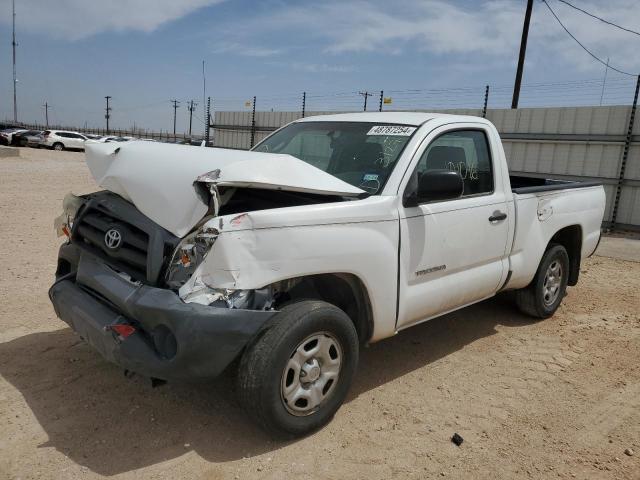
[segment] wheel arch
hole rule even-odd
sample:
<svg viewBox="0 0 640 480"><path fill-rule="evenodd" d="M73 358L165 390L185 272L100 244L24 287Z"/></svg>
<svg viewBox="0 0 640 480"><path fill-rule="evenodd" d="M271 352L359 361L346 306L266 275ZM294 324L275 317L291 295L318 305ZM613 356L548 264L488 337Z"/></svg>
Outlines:
<svg viewBox="0 0 640 480"><path fill-rule="evenodd" d="M276 306L299 300L321 300L336 306L345 312L353 322L357 332L360 343L365 343L372 337L374 328L373 311L369 295L365 285L361 279L352 273L324 273L295 278L278 282L279 297Z"/></svg>
<svg viewBox="0 0 640 480"><path fill-rule="evenodd" d="M564 227L554 234L547 245L545 251L549 249L552 245L557 244L562 245L566 250L569 257L569 270L568 285L575 286L578 282L581 260L582 238L583 240L582 227L578 224Z"/></svg>

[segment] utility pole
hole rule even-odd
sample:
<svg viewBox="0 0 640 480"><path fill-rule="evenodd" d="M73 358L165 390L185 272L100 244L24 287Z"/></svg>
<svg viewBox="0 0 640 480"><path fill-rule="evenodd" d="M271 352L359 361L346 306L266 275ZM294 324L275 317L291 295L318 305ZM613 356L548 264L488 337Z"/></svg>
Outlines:
<svg viewBox="0 0 640 480"><path fill-rule="evenodd" d="M198 104L191 100L189 106L188 105L189 117L189 134L190 138L192 134L192 117L194 110L195 112L195 106Z"/></svg>
<svg viewBox="0 0 640 480"><path fill-rule="evenodd" d="M50 126L49 125L48 116L48 108L49 110L48 102L44 102L46 103L42 106L45 108L45 113L46 127Z"/></svg>
<svg viewBox="0 0 640 480"><path fill-rule="evenodd" d="M302 101L302 118L306 117L305 116L306 106L306 92L303 92Z"/></svg>
<svg viewBox="0 0 640 480"><path fill-rule="evenodd" d="M171 99L173 100L169 100L173 103L174 114L173 125L173 134L175 140L176 134L176 117L178 105L180 102L175 99Z"/></svg>
<svg viewBox="0 0 640 480"><path fill-rule="evenodd" d="M366 111L367 109L367 101L368 97L374 95L365 90L365 92L359 91L361 92L357 92L364 97L364 102L363 111Z"/></svg>
<svg viewBox="0 0 640 480"><path fill-rule="evenodd" d="M382 111L384 96L384 91L382 90L380 91L379 108L379 112L383 112Z"/></svg>
<svg viewBox="0 0 640 480"><path fill-rule="evenodd" d="M17 86L16 63L16 47L17 45L15 35L15 20L16 16L15 9L15 0L13 0L12 4L13 10L12 14L13 22L12 44L13 60L13 105L14 121L16 124L18 120L17 109L17 91L16 93Z"/></svg>
<svg viewBox="0 0 640 480"><path fill-rule="evenodd" d="M109 100L113 97L109 96L105 96L106 102L106 107L105 111L106 111L105 115L106 123L106 134L108 135L110 134L109 123L111 107L109 105Z"/></svg>
<svg viewBox="0 0 640 480"><path fill-rule="evenodd" d="M527 4L521 40L518 64L513 94L512 104L511 109L517 109L518 107L519 97L524 64L525 58L528 35L531 16L533 4L533 0L527 0Z"/></svg>

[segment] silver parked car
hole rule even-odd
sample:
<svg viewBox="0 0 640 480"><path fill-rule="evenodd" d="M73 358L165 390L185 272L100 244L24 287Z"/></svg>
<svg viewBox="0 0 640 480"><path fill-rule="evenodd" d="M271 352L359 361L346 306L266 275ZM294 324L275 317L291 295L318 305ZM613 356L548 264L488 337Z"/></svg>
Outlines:
<svg viewBox="0 0 640 480"><path fill-rule="evenodd" d="M13 142L14 144L22 147L27 146L39 148L39 147L43 140L43 131L39 130L29 130L13 134Z"/></svg>

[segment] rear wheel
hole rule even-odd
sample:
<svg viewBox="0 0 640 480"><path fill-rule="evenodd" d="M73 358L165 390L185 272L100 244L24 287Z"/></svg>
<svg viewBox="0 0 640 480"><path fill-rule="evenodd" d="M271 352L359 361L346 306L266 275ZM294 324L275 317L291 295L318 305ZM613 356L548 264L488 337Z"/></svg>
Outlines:
<svg viewBox="0 0 640 480"><path fill-rule="evenodd" d="M64 150L64 145L61 143L57 142L53 144L53 149L57 151L61 151Z"/></svg>
<svg viewBox="0 0 640 480"><path fill-rule="evenodd" d="M241 360L238 377L238 390L240 402L250 417L269 433L278 437L294 437L306 434L319 428L328 422L344 401L357 366L359 347L357 333L351 320L342 310L326 302L310 300L301 301L283 308L273 319L273 324L244 354Z"/></svg>
<svg viewBox="0 0 640 480"><path fill-rule="evenodd" d="M565 294L568 280L569 266L569 258L566 250L562 245L554 244L547 249L542 258L535 276L530 285L523 289L516 291L516 303L522 312L537 318L547 318L553 315L560 305Z"/></svg>

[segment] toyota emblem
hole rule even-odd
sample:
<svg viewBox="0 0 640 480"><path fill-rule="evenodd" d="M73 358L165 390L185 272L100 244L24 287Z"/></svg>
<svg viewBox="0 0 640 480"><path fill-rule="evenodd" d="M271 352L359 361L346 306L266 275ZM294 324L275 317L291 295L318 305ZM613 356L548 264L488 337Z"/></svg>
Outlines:
<svg viewBox="0 0 640 480"><path fill-rule="evenodd" d="M114 250L121 246L122 240L122 234L117 229L113 228L105 232L104 240L105 246L110 249Z"/></svg>

